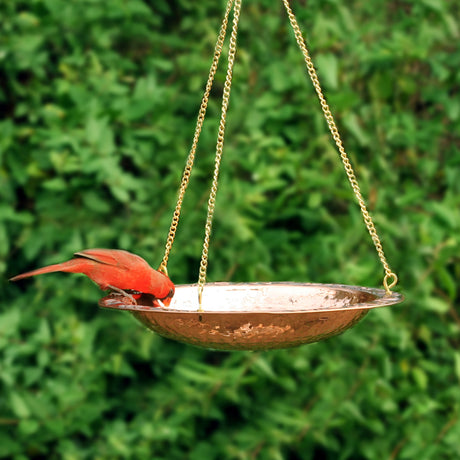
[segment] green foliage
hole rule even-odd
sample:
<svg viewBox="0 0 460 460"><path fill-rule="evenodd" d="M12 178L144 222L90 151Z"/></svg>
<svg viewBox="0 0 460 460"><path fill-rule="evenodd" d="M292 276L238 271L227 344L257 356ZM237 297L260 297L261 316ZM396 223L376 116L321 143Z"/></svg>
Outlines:
<svg viewBox="0 0 460 460"><path fill-rule="evenodd" d="M89 247L126 248L157 264L160 260L224 5L219 2L101 0L9 0L0 3L0 291L0 458L27 459L328 459L355 460L454 459L460 457L460 321L458 280L460 276L460 66L458 4L444 0L349 2L329 1L290 2L306 35L327 96L381 236L391 267L398 273L406 301L403 306L375 311L342 337L295 349L261 353L225 353L196 349L150 334L126 315L102 311L94 307L101 292L84 277L54 274L11 286L6 278L29 269L69 258L74 251ZM280 1L244 2L210 257L209 280L254 281L279 280L325 282L379 286L383 275L306 73ZM225 74L222 68L218 73L169 269L175 283L196 282L219 113L219 101Z"/></svg>

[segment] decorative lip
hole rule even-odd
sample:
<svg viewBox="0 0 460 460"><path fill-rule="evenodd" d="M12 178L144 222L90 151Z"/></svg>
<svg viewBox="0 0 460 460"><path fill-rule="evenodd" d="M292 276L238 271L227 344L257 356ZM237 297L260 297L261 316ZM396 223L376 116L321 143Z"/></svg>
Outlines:
<svg viewBox="0 0 460 460"><path fill-rule="evenodd" d="M151 306L151 300L145 302L137 305L123 304L121 299L116 302L117 296L108 296L100 300L99 305L104 308L137 312L143 312L158 315L179 313L184 314L216 315L221 314L229 315L242 314L248 315L255 314L293 314L317 312L326 312L350 310L367 310L379 307L389 306L401 303L405 299L400 293L394 292L388 293L383 289L337 284L304 283L294 282L269 282L237 283L217 282L204 285L202 310L198 311L198 284L177 285L175 295L169 307L157 307Z"/></svg>

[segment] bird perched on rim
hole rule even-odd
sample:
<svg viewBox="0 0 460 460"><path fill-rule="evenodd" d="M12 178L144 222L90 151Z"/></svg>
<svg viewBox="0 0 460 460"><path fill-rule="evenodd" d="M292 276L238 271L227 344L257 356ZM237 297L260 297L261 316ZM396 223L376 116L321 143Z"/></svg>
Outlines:
<svg viewBox="0 0 460 460"><path fill-rule="evenodd" d="M174 285L167 275L151 267L144 259L139 256L123 250L105 249L85 249L74 254L74 258L65 262L51 265L24 273L13 277L9 281L16 281L36 275L54 272L67 272L84 274L92 280L103 290L110 290L127 298L131 303L136 304L136 300L143 294L152 295L154 302L158 301L168 307L175 292Z"/></svg>

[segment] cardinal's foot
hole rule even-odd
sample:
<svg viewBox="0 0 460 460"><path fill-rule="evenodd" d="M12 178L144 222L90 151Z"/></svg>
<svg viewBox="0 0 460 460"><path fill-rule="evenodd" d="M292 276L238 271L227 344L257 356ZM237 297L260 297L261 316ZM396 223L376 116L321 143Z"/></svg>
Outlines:
<svg viewBox="0 0 460 460"><path fill-rule="evenodd" d="M130 304L135 305L137 304L137 302L135 298L129 293L119 288L112 286L109 285L108 287L109 289L117 294L118 294L129 300Z"/></svg>

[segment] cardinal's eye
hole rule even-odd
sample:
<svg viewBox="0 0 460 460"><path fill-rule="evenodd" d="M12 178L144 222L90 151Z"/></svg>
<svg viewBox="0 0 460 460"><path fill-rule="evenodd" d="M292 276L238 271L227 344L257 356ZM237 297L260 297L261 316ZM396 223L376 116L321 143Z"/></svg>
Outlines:
<svg viewBox="0 0 460 460"><path fill-rule="evenodd" d="M172 298L174 295L174 289L170 289L168 296L168 297Z"/></svg>

